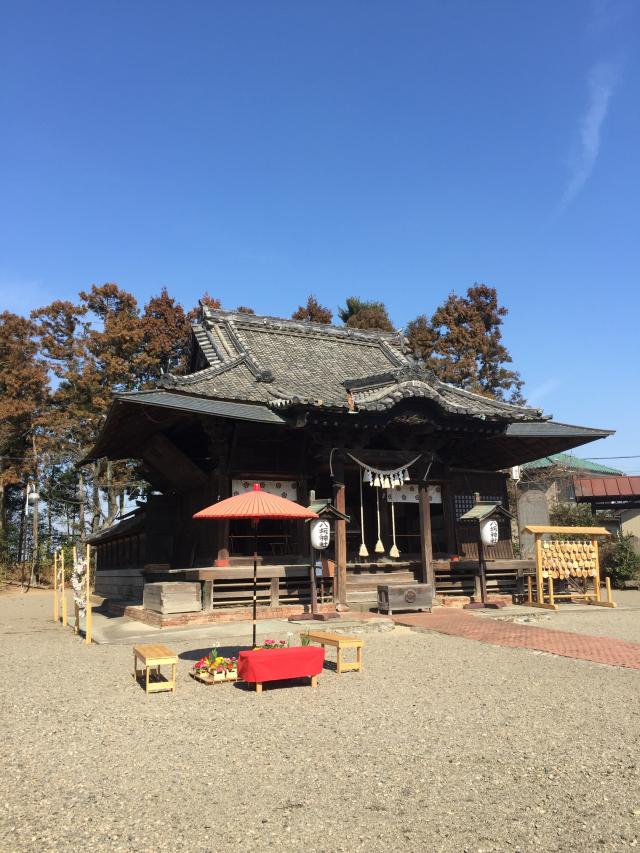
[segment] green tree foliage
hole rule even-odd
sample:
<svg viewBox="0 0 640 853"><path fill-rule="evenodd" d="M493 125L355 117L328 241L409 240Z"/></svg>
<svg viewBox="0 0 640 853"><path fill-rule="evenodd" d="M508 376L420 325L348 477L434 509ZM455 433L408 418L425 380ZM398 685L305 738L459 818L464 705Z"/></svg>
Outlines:
<svg viewBox="0 0 640 853"><path fill-rule="evenodd" d="M353 296L347 298L345 308L338 308L338 315L344 324L355 329L376 329L388 332L395 331L388 314L386 306L381 301L364 301L357 297Z"/></svg>
<svg viewBox="0 0 640 853"><path fill-rule="evenodd" d="M600 549L601 576L608 575L611 579L612 584L617 587L624 587L624 581L640 579L640 556L634 548L634 536L620 534L610 541L603 543Z"/></svg>
<svg viewBox="0 0 640 853"><path fill-rule="evenodd" d="M522 381L516 371L506 368L513 361L502 341L501 327L508 310L499 304L496 290L483 284L477 284L467 290L466 297L452 293L430 318L423 314L407 325L407 335L414 352L422 358L441 380L473 392L522 404Z"/></svg>
<svg viewBox="0 0 640 853"><path fill-rule="evenodd" d="M333 317L332 312L329 308L322 306L314 295L310 294L305 305L300 305L296 311L292 315L292 319L302 321L308 321L323 324L331 324Z"/></svg>
<svg viewBox="0 0 640 853"><path fill-rule="evenodd" d="M580 527L598 526L602 523L597 513L594 517L589 504L581 503L554 503L550 509L550 523L557 526Z"/></svg>

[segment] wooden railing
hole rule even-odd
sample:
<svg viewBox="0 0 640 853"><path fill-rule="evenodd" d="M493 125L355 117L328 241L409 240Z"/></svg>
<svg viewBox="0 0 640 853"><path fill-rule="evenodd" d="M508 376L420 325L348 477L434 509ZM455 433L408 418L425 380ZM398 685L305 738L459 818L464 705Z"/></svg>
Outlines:
<svg viewBox="0 0 640 853"><path fill-rule="evenodd" d="M232 568L210 568L189 570L185 571L185 579L203 583L203 608L207 610L231 607L248 606L252 603L253 589L253 567L244 566ZM258 570L257 589L258 606L273 607L301 604L309 605L311 601L311 585L308 566L260 566ZM333 601L333 578L325 577L316 577L316 586L318 603L329 603Z"/></svg>

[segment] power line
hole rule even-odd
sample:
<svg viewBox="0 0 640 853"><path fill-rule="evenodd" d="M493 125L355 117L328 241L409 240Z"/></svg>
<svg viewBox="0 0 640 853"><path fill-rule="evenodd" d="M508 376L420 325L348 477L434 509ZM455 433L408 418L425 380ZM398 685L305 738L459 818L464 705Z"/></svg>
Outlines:
<svg viewBox="0 0 640 853"><path fill-rule="evenodd" d="M595 457L584 457L586 461L608 460L621 459L633 459L640 458L640 454L638 455L617 456Z"/></svg>

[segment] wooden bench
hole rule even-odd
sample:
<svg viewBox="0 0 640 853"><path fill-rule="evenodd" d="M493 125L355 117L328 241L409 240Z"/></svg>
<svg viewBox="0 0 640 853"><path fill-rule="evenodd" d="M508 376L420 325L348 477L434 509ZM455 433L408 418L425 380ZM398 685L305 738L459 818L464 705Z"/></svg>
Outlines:
<svg viewBox="0 0 640 853"><path fill-rule="evenodd" d="M364 644L363 640L356 637L343 635L331 632L317 631L308 631L309 641L319 643L322 647L329 646L337 648L337 655L336 670L338 674L350 671L361 671L362 667L362 656ZM356 661L350 662L342 662L342 650L353 648L356 650Z"/></svg>
<svg viewBox="0 0 640 853"><path fill-rule="evenodd" d="M137 679L144 676L145 680L145 690L147 694L156 692L169 691L175 692L176 686L177 655L166 646L159 644L145 644L133 647L134 661L134 678ZM160 669L161 665L172 665L172 671L171 679L167 680L150 682L150 671L155 668L157 678L160 679ZM141 663L140 671L137 662Z"/></svg>

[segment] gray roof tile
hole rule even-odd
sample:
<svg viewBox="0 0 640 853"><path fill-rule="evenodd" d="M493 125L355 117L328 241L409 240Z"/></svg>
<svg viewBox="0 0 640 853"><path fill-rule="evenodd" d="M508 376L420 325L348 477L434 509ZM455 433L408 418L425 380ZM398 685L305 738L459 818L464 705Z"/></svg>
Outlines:
<svg viewBox="0 0 640 853"><path fill-rule="evenodd" d="M503 421L538 421L544 418L540 410L511 405L462 390L441 382L409 353L406 341L401 334L370 331L214 310L203 307L203 319L194 329L194 334L209 367L187 376L166 376L163 381L164 387L204 397L238 401L259 402L280 409L295 405L346 409L350 404L349 393L357 410L381 411L392 407L405 398L420 397L432 400L446 413Z"/></svg>

